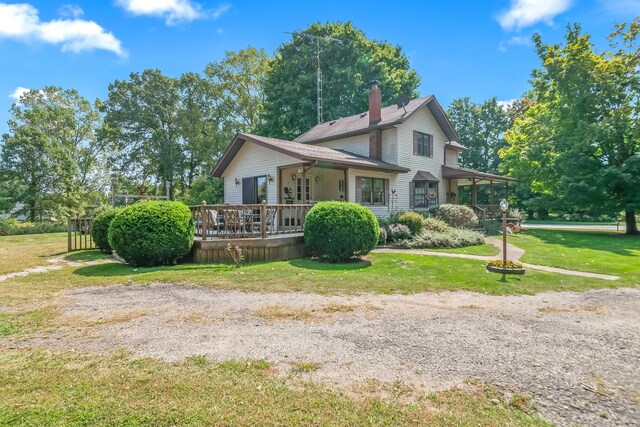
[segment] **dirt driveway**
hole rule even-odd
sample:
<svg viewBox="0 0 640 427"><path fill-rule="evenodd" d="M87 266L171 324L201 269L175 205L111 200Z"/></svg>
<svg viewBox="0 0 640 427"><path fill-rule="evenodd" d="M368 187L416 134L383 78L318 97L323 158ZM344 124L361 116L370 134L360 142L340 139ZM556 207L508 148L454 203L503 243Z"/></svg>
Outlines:
<svg viewBox="0 0 640 427"><path fill-rule="evenodd" d="M497 297L465 292L430 293L409 295L327 296L295 293L248 293L154 283L149 286L117 286L79 289L62 294L59 301L66 315L92 326L84 333L37 337L22 345L57 345L90 351L109 351L122 346L138 356L154 357L172 361L191 355L207 355L213 359L264 358L276 364L280 372L287 374L296 363L305 362L317 370L304 375L341 386L371 378L388 381L400 380L428 390L449 388L469 379L479 379L508 390L533 396L543 417L559 424L614 425L635 425L640 419L640 289L609 289L578 293L549 293L532 296Z"/></svg>

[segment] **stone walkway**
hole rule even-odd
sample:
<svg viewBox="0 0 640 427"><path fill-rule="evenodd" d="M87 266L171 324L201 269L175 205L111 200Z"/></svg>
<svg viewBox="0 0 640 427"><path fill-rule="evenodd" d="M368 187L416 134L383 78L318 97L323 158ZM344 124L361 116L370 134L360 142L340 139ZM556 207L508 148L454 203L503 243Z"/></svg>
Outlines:
<svg viewBox="0 0 640 427"><path fill-rule="evenodd" d="M471 259L485 261L502 258L502 241L494 237L486 237L485 242L498 248L500 252L494 256L487 256L441 252L417 249L384 248L376 249L372 252L385 253L407 253L411 254L448 257ZM560 274L607 280L617 280L621 277L613 275L578 271L526 263L522 263L526 268ZM519 261L526 251L508 243L507 248L508 258L514 261Z"/></svg>

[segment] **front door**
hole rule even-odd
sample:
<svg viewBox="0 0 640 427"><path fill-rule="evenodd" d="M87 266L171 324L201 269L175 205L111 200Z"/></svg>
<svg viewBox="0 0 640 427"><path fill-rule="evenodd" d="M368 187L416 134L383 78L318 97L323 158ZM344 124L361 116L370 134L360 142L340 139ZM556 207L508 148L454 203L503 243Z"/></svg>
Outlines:
<svg viewBox="0 0 640 427"><path fill-rule="evenodd" d="M305 199L303 202L303 197L302 178L300 177L297 178L296 189L296 204L304 204L308 203L312 200L311 195L312 186L311 188L312 181L312 177L307 176L304 181L305 181Z"/></svg>

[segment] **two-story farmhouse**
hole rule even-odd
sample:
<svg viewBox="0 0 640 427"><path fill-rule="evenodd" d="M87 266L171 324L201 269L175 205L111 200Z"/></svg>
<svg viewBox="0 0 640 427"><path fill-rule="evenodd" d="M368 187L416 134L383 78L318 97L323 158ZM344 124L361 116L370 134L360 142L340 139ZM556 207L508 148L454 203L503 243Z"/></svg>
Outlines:
<svg viewBox="0 0 640 427"><path fill-rule="evenodd" d="M458 167L458 154L466 148L458 142L458 135L435 97L429 96L382 108L380 89L375 81L369 93L369 110L360 114L319 124L292 141L288 141L248 134L237 134L213 170L213 175L224 179L224 203L229 204L253 204L265 201L270 204L302 204L326 200L343 200L356 202L368 207L379 217L388 216L391 211L426 210L443 203L458 203L458 191L461 186L471 185L471 205L477 209L477 185L483 184L508 183L509 178Z"/></svg>

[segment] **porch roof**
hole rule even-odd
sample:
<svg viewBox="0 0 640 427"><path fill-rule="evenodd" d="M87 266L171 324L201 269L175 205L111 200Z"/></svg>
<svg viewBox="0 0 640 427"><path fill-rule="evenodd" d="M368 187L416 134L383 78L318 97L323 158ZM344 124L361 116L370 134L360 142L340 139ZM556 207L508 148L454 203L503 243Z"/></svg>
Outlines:
<svg viewBox="0 0 640 427"><path fill-rule="evenodd" d="M321 164L336 165L361 169L375 170L398 173L408 172L410 169L393 164L370 158L346 151L333 149L317 145L312 145L243 133L238 133L233 140L216 165L212 172L213 176L220 177L246 141L251 142L305 162L317 162Z"/></svg>
<svg viewBox="0 0 640 427"><path fill-rule="evenodd" d="M460 167L442 166L443 178L448 179L461 179L478 180L475 184L482 183L482 181L491 182L500 182L504 183L513 182L517 182L518 180L514 178L493 174L482 172L476 170Z"/></svg>

